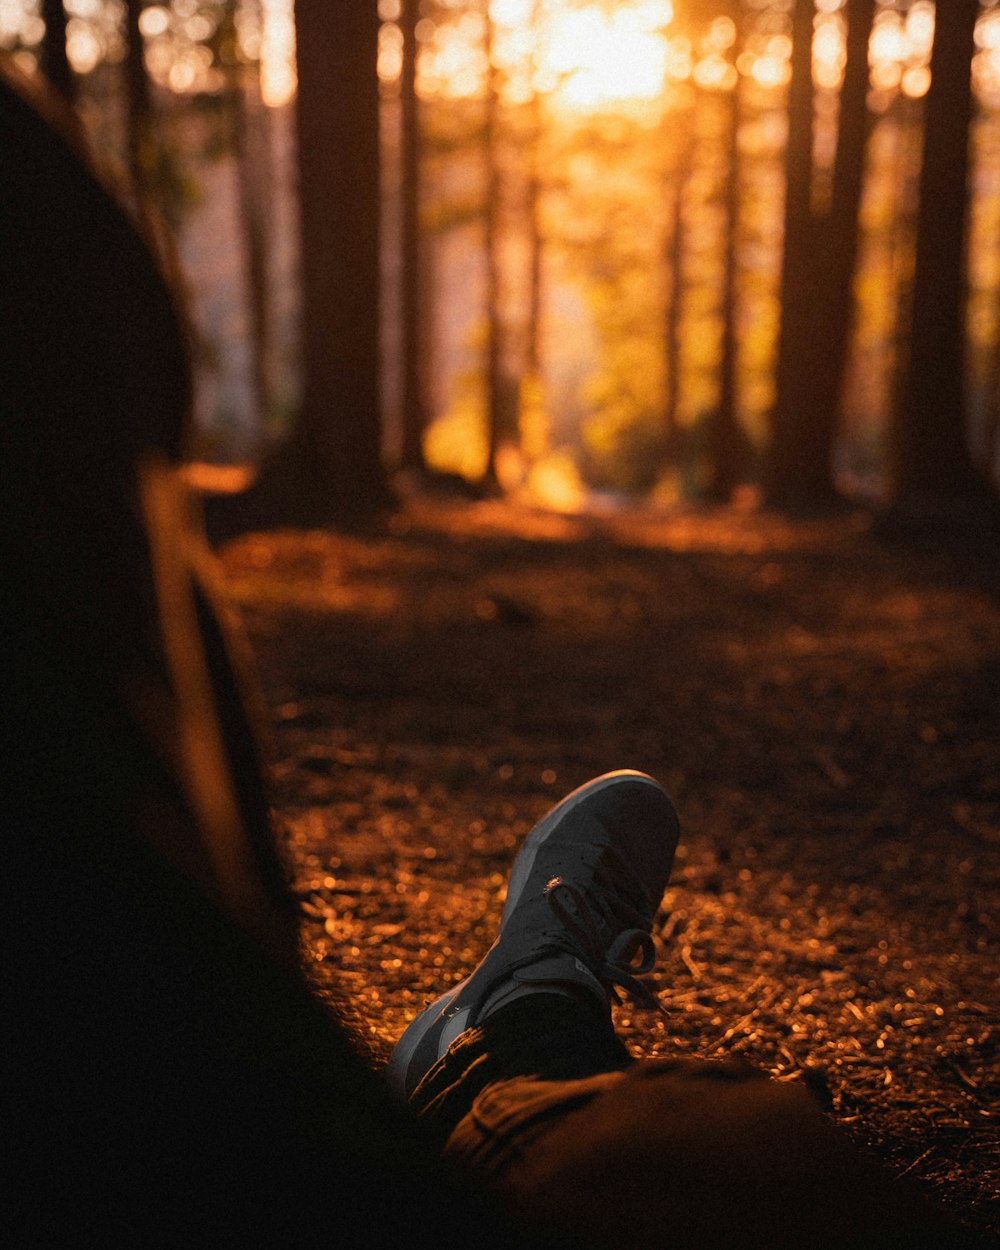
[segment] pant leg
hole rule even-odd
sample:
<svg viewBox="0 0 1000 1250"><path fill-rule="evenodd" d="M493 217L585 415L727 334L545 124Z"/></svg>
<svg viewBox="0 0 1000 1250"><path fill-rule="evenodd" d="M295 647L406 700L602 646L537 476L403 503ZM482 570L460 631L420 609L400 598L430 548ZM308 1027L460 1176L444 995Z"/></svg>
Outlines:
<svg viewBox="0 0 1000 1250"><path fill-rule="evenodd" d="M597 1250L724 1247L730 1250L924 1250L984 1245L891 1177L827 1120L804 1085L775 1082L743 1061L653 1060L630 1061L627 1057L601 1071L602 1033L574 1003L524 999L462 1038L414 1094L423 1117L451 1127L445 1154L497 1193L521 1221L556 1242ZM559 1021L568 1026L564 1047L558 1040ZM465 1114L455 1120L464 1098Z"/></svg>
<svg viewBox="0 0 1000 1250"><path fill-rule="evenodd" d="M537 994L518 1000L489 1017L482 1025L463 1034L421 1081L411 1097L411 1105L443 1145L480 1095L495 1082L528 1076L559 1083L624 1069L632 1063L629 1053L615 1034L608 1016L562 995Z"/></svg>

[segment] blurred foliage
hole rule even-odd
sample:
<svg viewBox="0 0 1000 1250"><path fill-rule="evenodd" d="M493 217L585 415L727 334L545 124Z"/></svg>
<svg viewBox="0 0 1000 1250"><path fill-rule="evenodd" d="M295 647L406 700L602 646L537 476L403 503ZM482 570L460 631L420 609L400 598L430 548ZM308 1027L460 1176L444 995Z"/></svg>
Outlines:
<svg viewBox="0 0 1000 1250"><path fill-rule="evenodd" d="M488 443L485 425L485 387L483 375L477 369L460 374L454 384L451 403L445 413L431 424L426 436L426 452L428 463L438 471L458 473L472 481L483 478L488 462Z"/></svg>

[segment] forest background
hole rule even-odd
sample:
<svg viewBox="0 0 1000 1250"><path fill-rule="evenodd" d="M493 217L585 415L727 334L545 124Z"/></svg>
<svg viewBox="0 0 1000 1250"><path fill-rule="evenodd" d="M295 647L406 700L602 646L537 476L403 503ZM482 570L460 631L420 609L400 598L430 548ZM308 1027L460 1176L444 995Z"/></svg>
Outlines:
<svg viewBox="0 0 1000 1250"><path fill-rule="evenodd" d="M1000 5L972 0L621 0L240 0L0 0L0 55L63 92L103 166L183 286L195 349L195 418L187 474L203 488L220 549L224 591L248 628L273 738L269 795L293 868L310 971L378 1063L428 998L469 973L491 941L514 848L556 794L622 763L662 776L683 813L684 837L658 926L660 1017L618 1006L615 1025L635 1053L745 1056L779 1080L807 1080L839 1123L892 1167L990 1235L1000 1231L1000 1032L997 1028L1000 650L996 568L1000 376Z"/></svg>
<svg viewBox="0 0 1000 1250"><path fill-rule="evenodd" d="M1000 444L1000 5L963 0L936 13L930 0L633 0L391 0L350 9L278 0L66 0L0 0L0 43L28 73L41 67L74 103L104 167L171 226L193 313L198 351L194 460L256 468L285 440L285 497L342 515L368 512L387 496L389 482L453 473L482 492L506 491L569 512L636 495L660 503L703 497L817 506L846 495L874 501L969 497L996 483ZM343 159L316 159L336 142Z"/></svg>

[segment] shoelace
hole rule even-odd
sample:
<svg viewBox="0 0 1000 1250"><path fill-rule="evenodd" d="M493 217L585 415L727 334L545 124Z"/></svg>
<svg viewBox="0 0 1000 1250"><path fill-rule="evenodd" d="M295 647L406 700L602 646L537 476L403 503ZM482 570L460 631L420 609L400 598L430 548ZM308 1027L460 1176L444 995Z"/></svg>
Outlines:
<svg viewBox="0 0 1000 1250"><path fill-rule="evenodd" d="M666 1014L660 1003L638 977L651 971L655 964L655 948L650 932L638 927L623 929L608 945L602 936L599 922L584 894L571 883L557 876L545 887L545 896L558 920L585 957L584 961L607 988L616 1002L622 1003L616 987L624 988L643 1005ZM636 954L641 954L641 961L635 962Z"/></svg>

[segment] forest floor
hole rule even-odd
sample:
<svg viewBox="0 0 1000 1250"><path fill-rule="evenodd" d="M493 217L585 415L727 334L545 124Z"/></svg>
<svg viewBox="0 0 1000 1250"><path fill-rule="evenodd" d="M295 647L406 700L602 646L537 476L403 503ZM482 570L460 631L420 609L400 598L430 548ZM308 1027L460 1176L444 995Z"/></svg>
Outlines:
<svg viewBox="0 0 1000 1250"><path fill-rule="evenodd" d="M289 531L248 535L222 548L225 587L248 627L273 728L273 801L292 853L307 945L318 983L334 996L377 1063L427 1000L470 971L494 937L510 864L523 835L557 798L597 773L624 766L652 772L671 790L682 818L682 842L656 929L660 960L650 982L668 1016L630 1005L616 1008L617 1024L635 1054L743 1055L783 1080L809 1080L832 1116L888 1163L982 1229L1000 1230L1000 579L986 561L928 544L920 549L878 539L863 514L793 524L765 514L724 510L566 518L493 502L471 504L412 500L376 537Z"/></svg>

